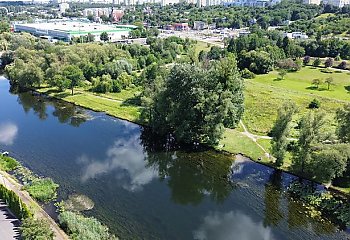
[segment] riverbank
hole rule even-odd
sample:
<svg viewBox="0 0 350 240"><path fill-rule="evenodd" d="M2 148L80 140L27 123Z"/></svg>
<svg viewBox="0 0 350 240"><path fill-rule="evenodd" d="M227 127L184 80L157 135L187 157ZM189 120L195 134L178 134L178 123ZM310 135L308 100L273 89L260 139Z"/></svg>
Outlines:
<svg viewBox="0 0 350 240"><path fill-rule="evenodd" d="M108 115L134 123L146 126L145 122L140 121L139 117L141 112L142 107L134 105L129 103L131 99L137 98L137 93L133 92L131 93L124 89L121 93L103 94L95 94L87 91L82 88L75 89L75 95L71 95L69 90L62 92L58 92L52 88L40 88L33 90L39 93L52 98L65 101L87 109L99 112L103 112ZM297 174L289 169L291 162L291 156L287 155L286 159L281 167L276 167L270 156L269 150L270 146L270 138L266 136L261 136L256 134L250 133L247 127L246 128L242 121L236 129L226 129L222 139L216 150L226 152L232 154L241 154L251 159L256 162L266 165L275 169L278 169L297 176ZM346 195L350 193L350 189L337 187L331 185L327 188L342 195ZM311 180L319 184L325 184L314 180Z"/></svg>
<svg viewBox="0 0 350 240"><path fill-rule="evenodd" d="M12 176L6 172L0 170L0 183L2 184L8 189L16 193L16 194L27 206L34 215L35 218L39 219L43 219L47 221L55 235L55 240L68 240L69 238L66 234L57 224L41 207L29 194L28 192L21 190L23 189L23 185L22 185Z"/></svg>

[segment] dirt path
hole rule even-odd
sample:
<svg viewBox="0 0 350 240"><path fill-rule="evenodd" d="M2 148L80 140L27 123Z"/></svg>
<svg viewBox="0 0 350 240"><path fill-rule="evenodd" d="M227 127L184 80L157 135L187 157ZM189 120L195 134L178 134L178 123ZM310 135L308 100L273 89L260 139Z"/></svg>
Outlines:
<svg viewBox="0 0 350 240"><path fill-rule="evenodd" d="M7 188L15 192L34 214L36 218L48 220L47 221L49 224L55 235L55 240L66 240L70 239L68 237L62 229L60 229L56 222L41 208L35 200L33 200L27 192L20 190L22 189L22 185L17 182L7 173L3 171L0 171L0 183L4 185Z"/></svg>
<svg viewBox="0 0 350 240"><path fill-rule="evenodd" d="M271 139L271 137L267 136L261 136L255 135L249 132L248 130L242 121L241 119L240 122L240 123L244 131L242 132L241 133L249 138L253 141L254 141L257 146L263 150L267 158L268 157L269 159L270 155L269 152L265 150L265 148L256 141L260 138L261 139Z"/></svg>

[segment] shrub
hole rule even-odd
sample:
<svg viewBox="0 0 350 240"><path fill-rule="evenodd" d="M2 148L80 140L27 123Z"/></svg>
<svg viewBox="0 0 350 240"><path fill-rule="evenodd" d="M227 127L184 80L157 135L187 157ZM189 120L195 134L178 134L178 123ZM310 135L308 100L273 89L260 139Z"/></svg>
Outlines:
<svg viewBox="0 0 350 240"><path fill-rule="evenodd" d="M319 108L321 104L319 100L315 99L313 99L310 103L308 107L311 109L318 109Z"/></svg>
<svg viewBox="0 0 350 240"><path fill-rule="evenodd" d="M277 67L280 69L283 69L289 71L296 71L300 70L301 66L296 62L289 58L290 59L284 59L280 61L277 63Z"/></svg>
<svg viewBox="0 0 350 240"><path fill-rule="evenodd" d="M241 71L241 76L246 79L251 79L255 78L256 75L248 69L246 68Z"/></svg>
<svg viewBox="0 0 350 240"><path fill-rule="evenodd" d="M313 63L314 68L315 67L318 67L321 63L321 62L320 58L316 58Z"/></svg>
<svg viewBox="0 0 350 240"><path fill-rule="evenodd" d="M36 199L43 202L48 202L56 198L57 192L56 192L59 185L53 182L53 180L49 178L45 178L41 179L42 178L35 178L30 184L26 185L25 185L24 189L27 190L30 195Z"/></svg>
<svg viewBox="0 0 350 240"><path fill-rule="evenodd" d="M303 59L303 64L305 65L309 64L311 60L310 56L305 56Z"/></svg>
<svg viewBox="0 0 350 240"><path fill-rule="evenodd" d="M347 67L347 62L346 61L342 61L338 66L338 68L343 69L345 70Z"/></svg>
<svg viewBox="0 0 350 240"><path fill-rule="evenodd" d="M104 240L108 240L117 239L112 235L110 234L107 227L103 225L96 219L92 217L84 217L83 215L69 211L63 211L58 218L61 226L70 236L74 240L78 240L82 239L91 240L97 239Z"/></svg>
<svg viewBox="0 0 350 240"><path fill-rule="evenodd" d="M19 163L14 159L10 157L0 155L0 169L4 171L12 171L16 169L19 165Z"/></svg>
<svg viewBox="0 0 350 240"><path fill-rule="evenodd" d="M334 62L332 58L327 58L325 62L326 63L324 63L326 68L332 67Z"/></svg>
<svg viewBox="0 0 350 240"><path fill-rule="evenodd" d="M23 221L21 226L20 229L21 235L23 240L39 240L43 239L48 240L53 240L54 238L54 234L49 225L46 221L42 220L38 220L33 218L28 218Z"/></svg>

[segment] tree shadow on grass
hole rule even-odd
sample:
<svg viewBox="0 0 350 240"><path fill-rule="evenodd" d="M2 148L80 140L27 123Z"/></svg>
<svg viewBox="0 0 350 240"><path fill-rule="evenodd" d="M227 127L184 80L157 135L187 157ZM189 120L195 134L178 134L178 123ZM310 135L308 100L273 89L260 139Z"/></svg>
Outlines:
<svg viewBox="0 0 350 240"><path fill-rule="evenodd" d="M56 96L54 97L63 98L70 96L74 96L70 94L72 93L64 92L60 92L54 95ZM74 93L74 95L78 95L82 93Z"/></svg>
<svg viewBox="0 0 350 240"><path fill-rule="evenodd" d="M141 97L139 96L136 96L129 98L123 101L121 105L122 106L141 106Z"/></svg>
<svg viewBox="0 0 350 240"><path fill-rule="evenodd" d="M345 90L350 94L350 85L348 86L344 86Z"/></svg>
<svg viewBox="0 0 350 240"><path fill-rule="evenodd" d="M57 89L50 89L46 91L45 94L50 94L54 93L57 94L61 92Z"/></svg>
<svg viewBox="0 0 350 240"><path fill-rule="evenodd" d="M308 90L319 91L325 91L328 89L323 87L310 86L305 88Z"/></svg>
<svg viewBox="0 0 350 240"><path fill-rule="evenodd" d="M280 81L285 80L279 77L276 78L272 80L275 81Z"/></svg>

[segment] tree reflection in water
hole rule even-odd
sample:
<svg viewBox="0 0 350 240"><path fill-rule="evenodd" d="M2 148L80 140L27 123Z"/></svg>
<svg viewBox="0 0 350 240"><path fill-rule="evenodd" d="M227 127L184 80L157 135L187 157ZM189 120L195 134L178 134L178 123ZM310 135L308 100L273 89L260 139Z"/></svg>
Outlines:
<svg viewBox="0 0 350 240"><path fill-rule="evenodd" d="M83 123L91 117L82 109L72 104L57 100L50 100L38 94L28 91L24 92L20 92L17 88L11 86L10 92L18 94L18 103L22 105L24 111L27 113L32 109L35 114L39 117L39 119L43 120L47 119L48 115L47 107L51 106L55 109L52 113L53 116L58 118L60 123L67 123L72 126L79 127Z"/></svg>
<svg viewBox="0 0 350 240"><path fill-rule="evenodd" d="M143 129L141 136L141 141L147 156L147 167L152 167L158 170L160 179L168 179L168 185L172 192L172 200L177 203L182 204L189 204L198 205L207 195L216 202L223 202L231 192L233 188L232 183L227 179L230 172L230 167L235 158L231 156L223 154L218 154L213 151L197 146L179 146L170 136L163 138L151 134L147 129Z"/></svg>
<svg viewBox="0 0 350 240"><path fill-rule="evenodd" d="M265 212L264 225L267 226L274 226L278 225L279 221L283 218L283 214L280 209L280 203L282 191L282 172L279 170L274 170L272 174L270 175L269 180L265 185Z"/></svg>

